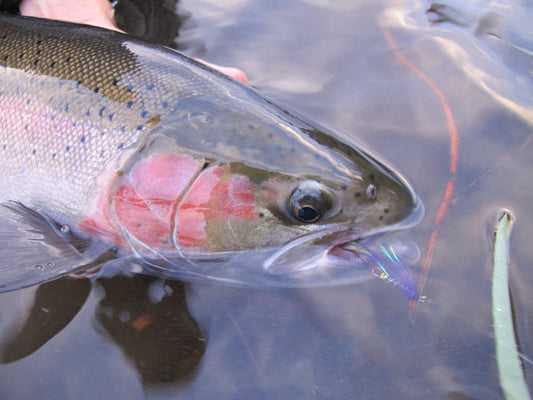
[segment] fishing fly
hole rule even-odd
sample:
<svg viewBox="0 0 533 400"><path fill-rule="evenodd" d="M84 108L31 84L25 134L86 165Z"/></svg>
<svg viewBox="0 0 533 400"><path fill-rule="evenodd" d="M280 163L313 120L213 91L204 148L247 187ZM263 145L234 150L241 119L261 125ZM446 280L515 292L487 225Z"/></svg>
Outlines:
<svg viewBox="0 0 533 400"><path fill-rule="evenodd" d="M422 301L425 299L420 296L417 288L408 272L401 263L400 260L392 246L388 245L380 245L375 249L369 246L362 246L356 242L351 242L342 247L351 251L365 264L371 268L373 274L379 278L388 282L400 288L409 300Z"/></svg>

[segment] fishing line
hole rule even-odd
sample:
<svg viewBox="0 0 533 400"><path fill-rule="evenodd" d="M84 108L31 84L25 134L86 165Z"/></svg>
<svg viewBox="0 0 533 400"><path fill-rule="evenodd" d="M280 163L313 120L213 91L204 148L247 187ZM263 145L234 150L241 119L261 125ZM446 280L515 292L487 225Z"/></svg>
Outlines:
<svg viewBox="0 0 533 400"><path fill-rule="evenodd" d="M450 143L450 154L449 175L444 195L435 218L435 224L429 239L425 260L423 266L423 270L418 285L418 294L422 295L429 271L432 259L435 243L447 210L451 202L454 189L458 160L458 135L457 130L451 109L444 94L428 75L410 61L402 52L398 47L391 34L389 28L383 28L382 33L385 39L393 51L399 61L425 83L429 88L437 97L441 103L446 119ZM414 322L419 301L410 301L411 319ZM388 7L394 6L398 0L391 0Z"/></svg>

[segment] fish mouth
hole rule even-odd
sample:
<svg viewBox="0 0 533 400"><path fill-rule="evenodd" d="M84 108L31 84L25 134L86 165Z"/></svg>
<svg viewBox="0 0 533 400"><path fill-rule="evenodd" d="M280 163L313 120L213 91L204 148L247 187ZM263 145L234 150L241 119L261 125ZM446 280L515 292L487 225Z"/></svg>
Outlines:
<svg viewBox="0 0 533 400"><path fill-rule="evenodd" d="M269 273L275 275L284 275L291 274L310 269L323 262L328 257L333 256L336 258L348 260L350 251L342 249L344 245L373 235L378 232L368 233L364 235L360 233L355 233L351 230L341 229L337 228L317 231L294 240L287 244L282 248L276 251L264 261L263 268Z"/></svg>

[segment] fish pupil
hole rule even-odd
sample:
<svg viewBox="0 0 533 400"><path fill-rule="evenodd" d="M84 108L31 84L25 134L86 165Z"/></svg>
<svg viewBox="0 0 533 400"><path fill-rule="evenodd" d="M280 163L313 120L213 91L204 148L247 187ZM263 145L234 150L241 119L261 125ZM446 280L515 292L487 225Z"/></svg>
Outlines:
<svg viewBox="0 0 533 400"><path fill-rule="evenodd" d="M314 207L310 206L302 206L297 212L297 217L303 222L314 222L319 219L320 215L320 213Z"/></svg>
<svg viewBox="0 0 533 400"><path fill-rule="evenodd" d="M330 193L324 185L314 180L306 180L301 183L292 193L290 197L289 204L290 215L299 222L308 223L314 223L321 219L331 209L333 201Z"/></svg>

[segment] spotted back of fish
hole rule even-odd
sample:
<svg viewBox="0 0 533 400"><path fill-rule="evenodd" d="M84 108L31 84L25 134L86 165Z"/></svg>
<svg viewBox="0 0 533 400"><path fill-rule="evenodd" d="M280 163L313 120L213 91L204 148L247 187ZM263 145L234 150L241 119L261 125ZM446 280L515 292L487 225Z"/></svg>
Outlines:
<svg viewBox="0 0 533 400"><path fill-rule="evenodd" d="M95 192L113 178L122 161L120 157L138 143L140 137L159 123L161 116L174 110L181 96L189 96L206 89L185 67L179 81L167 71L176 68L176 52L170 58L168 67L159 62L153 70L141 65L135 52L129 49L126 43L127 36L113 31L59 22L11 16L0 16L0 170L10 172L0 177L0 200L25 199L28 206L37 209L45 203L54 205L58 216L76 215L93 203Z"/></svg>

